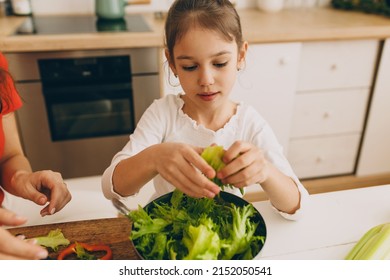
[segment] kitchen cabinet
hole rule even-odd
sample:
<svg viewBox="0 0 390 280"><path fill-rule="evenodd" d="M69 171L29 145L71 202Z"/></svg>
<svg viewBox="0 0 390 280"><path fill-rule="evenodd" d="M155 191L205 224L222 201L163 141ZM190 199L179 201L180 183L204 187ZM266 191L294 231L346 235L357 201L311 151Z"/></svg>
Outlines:
<svg viewBox="0 0 390 280"><path fill-rule="evenodd" d="M298 176L302 179L354 173L366 116L366 112L373 82L380 41L374 40L358 40L352 41L308 42L303 44L301 53L297 87L289 146L290 146L288 158Z"/></svg>
<svg viewBox="0 0 390 280"><path fill-rule="evenodd" d="M361 152L357 168L357 175L360 176L370 175L380 173L386 173L390 172L390 97L390 84L389 80L390 68L390 39L386 39L384 44L380 61L372 99L367 121L365 133L362 144Z"/></svg>
<svg viewBox="0 0 390 280"><path fill-rule="evenodd" d="M359 147L363 131L367 108L373 82L379 48L379 40L357 40L350 41L308 42L303 44L302 48L296 93L290 137L288 158L298 176L302 179L354 173L359 151Z"/></svg>

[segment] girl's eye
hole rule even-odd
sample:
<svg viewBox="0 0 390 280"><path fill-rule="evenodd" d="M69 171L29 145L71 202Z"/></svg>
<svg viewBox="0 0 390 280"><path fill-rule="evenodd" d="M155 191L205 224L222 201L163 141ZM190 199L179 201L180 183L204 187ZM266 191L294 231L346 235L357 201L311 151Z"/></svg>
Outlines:
<svg viewBox="0 0 390 280"><path fill-rule="evenodd" d="M198 65L194 65L190 66L182 66L182 69L185 71L196 71L194 70L198 69ZM225 67L228 63L229 62L226 62L222 63L213 63L214 66L218 68L221 68Z"/></svg>
<svg viewBox="0 0 390 280"><path fill-rule="evenodd" d="M228 63L229 62L226 62L222 63L215 63L214 66L218 68L222 68L226 66Z"/></svg>
<svg viewBox="0 0 390 280"><path fill-rule="evenodd" d="M191 66L182 66L183 70L188 71L193 71L197 69L197 66L195 65Z"/></svg>

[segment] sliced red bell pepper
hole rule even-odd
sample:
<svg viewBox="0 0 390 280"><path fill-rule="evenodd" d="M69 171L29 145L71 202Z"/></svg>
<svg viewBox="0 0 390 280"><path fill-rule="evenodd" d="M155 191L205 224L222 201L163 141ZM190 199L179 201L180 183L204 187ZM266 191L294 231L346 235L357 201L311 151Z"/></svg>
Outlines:
<svg viewBox="0 0 390 280"><path fill-rule="evenodd" d="M85 250L89 252L103 251L107 253L102 257L98 259L101 260L108 260L112 259L112 252L111 248L107 245L101 244L90 244L79 242L75 242L68 246L68 247L61 251L57 258L59 260L63 260L68 256L72 254L76 254L79 258L83 258L79 255L87 256L91 256L89 253L85 252Z"/></svg>

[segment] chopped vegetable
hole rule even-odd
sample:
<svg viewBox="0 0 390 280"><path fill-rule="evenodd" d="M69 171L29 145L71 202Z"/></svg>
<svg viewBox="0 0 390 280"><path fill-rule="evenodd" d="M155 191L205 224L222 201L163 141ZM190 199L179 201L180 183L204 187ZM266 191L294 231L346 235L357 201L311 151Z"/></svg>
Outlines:
<svg viewBox="0 0 390 280"><path fill-rule="evenodd" d="M390 260L390 223L385 223L376 226L367 231L352 249L348 254L345 259L348 260Z"/></svg>
<svg viewBox="0 0 390 280"><path fill-rule="evenodd" d="M39 245L50 248L54 251L57 251L59 246L63 246L62 245L66 246L70 244L70 241L64 237L63 233L62 233L61 229L56 229L50 231L47 236L42 236L34 238L37 242Z"/></svg>
<svg viewBox="0 0 390 280"><path fill-rule="evenodd" d="M198 260L227 259L251 259L259 252L265 241L265 237L256 232L258 225L254 220L256 212L252 204L248 204L244 206L236 206L217 197L213 199L207 198L192 198L175 189L169 201L154 202L151 206L144 209L140 207L136 210L131 211L128 216L133 222L133 227L130 237L139 253L146 259L194 259Z"/></svg>
<svg viewBox="0 0 390 280"><path fill-rule="evenodd" d="M110 247L106 245L103 244L93 245L80 242L75 242L66 248L58 255L57 259L60 260L64 260L69 256L76 253L77 259L84 260L108 260L112 259L112 251ZM97 258L94 254L90 254L90 252L96 252L98 251L102 251L106 253L102 256L103 257Z"/></svg>
<svg viewBox="0 0 390 280"><path fill-rule="evenodd" d="M132 232L132 239L136 239L143 235L148 234L152 234L161 232L161 230L167 226L169 222L163 219L157 218L152 219L144 209L140 206L139 205L138 211L133 212L133 220L135 224L135 227L139 229L137 230Z"/></svg>
<svg viewBox="0 0 390 280"><path fill-rule="evenodd" d="M222 252L224 253L222 257L224 259L231 259L234 255L239 254L245 253L250 247L251 242L258 239L264 242L263 237L253 237L257 226L257 224L251 222L249 218L255 213L255 209L249 204L241 208L234 205L230 208L233 216L233 221L230 235L223 246L226 249Z"/></svg>
<svg viewBox="0 0 390 280"><path fill-rule="evenodd" d="M188 254L182 259L189 260L204 260L217 259L221 249L220 243L220 239L218 234L215 230L215 225L210 218L206 218L200 222L199 226L190 225L184 229L184 235L182 240L188 251Z"/></svg>
<svg viewBox="0 0 390 280"><path fill-rule="evenodd" d="M224 150L223 146L219 146L215 145L214 146L210 146L205 148L202 153L201 156L216 172L220 171L224 166L225 168L225 163L223 162ZM229 184L223 184L221 180L219 178L215 177L211 179L215 184L217 184L223 191L225 187L234 188L234 186ZM244 189L240 188L240 191L243 195L243 190Z"/></svg>
<svg viewBox="0 0 390 280"><path fill-rule="evenodd" d="M216 172L220 171L224 166L225 168L225 163L223 162L224 150L223 146L219 146L215 145L214 146L210 146L205 148L201 154L202 158L206 160L206 161Z"/></svg>

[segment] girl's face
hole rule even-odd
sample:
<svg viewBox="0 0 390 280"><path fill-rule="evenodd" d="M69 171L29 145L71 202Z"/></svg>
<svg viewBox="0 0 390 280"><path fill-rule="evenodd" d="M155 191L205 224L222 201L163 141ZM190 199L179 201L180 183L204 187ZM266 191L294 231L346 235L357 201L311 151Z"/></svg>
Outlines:
<svg viewBox="0 0 390 280"><path fill-rule="evenodd" d="M247 48L246 41L239 52L235 41L231 42L228 41L217 33L209 30L194 27L187 32L175 45L173 51L174 55L173 59L168 59L171 68L174 73L179 79L187 100L194 104L202 107L211 105L216 106L220 105L228 100L228 97L235 83L237 72L244 60Z"/></svg>

